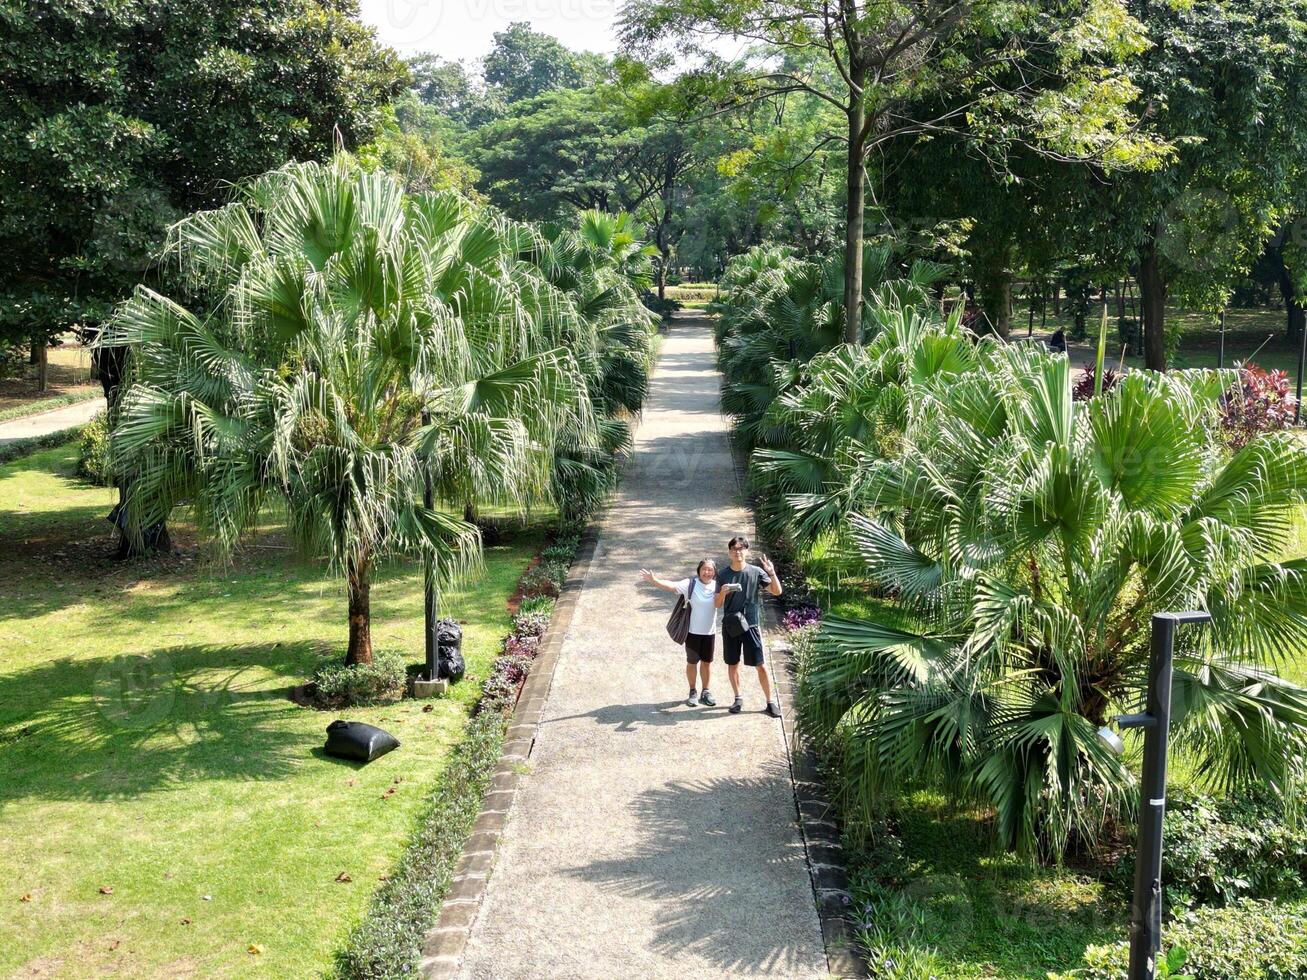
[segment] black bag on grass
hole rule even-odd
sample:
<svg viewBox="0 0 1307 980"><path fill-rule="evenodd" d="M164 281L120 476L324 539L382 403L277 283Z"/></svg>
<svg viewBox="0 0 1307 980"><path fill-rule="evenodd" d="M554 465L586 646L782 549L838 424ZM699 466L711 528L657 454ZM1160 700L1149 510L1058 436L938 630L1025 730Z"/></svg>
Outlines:
<svg viewBox="0 0 1307 980"><path fill-rule="evenodd" d="M461 651L461 646L463 635L461 628L451 620L442 619L437 621L436 628L437 652L437 679L449 679L452 683L456 683L463 678L466 668L465 661Z"/></svg>
<svg viewBox="0 0 1307 980"><path fill-rule="evenodd" d="M374 726L358 722L335 720L327 726L327 740L324 750L328 755L357 761L370 762L399 747L399 741L389 733Z"/></svg>

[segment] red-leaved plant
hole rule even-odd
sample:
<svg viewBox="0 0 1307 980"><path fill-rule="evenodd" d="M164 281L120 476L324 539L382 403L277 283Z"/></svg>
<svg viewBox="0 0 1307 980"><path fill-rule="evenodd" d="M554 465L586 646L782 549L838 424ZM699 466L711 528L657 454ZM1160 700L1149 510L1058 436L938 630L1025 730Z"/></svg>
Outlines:
<svg viewBox="0 0 1307 980"><path fill-rule="evenodd" d="M1073 388L1073 400L1078 401L1086 401L1095 396L1095 379L1096 373L1095 364L1087 363L1083 365L1082 373ZM1104 372L1103 385L1103 392L1107 392L1113 388L1120 378L1120 372L1110 367L1106 367Z"/></svg>
<svg viewBox="0 0 1307 980"><path fill-rule="evenodd" d="M1239 366L1239 381L1226 395L1222 423L1227 443L1236 451L1246 445L1259 433L1284 429L1293 425L1296 400L1291 393L1289 377L1284 370L1267 371L1253 364Z"/></svg>

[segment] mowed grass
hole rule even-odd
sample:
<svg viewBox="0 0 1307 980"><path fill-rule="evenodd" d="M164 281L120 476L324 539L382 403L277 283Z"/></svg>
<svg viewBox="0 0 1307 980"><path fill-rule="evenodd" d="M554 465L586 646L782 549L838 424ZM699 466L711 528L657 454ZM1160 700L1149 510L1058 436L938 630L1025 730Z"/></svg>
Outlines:
<svg viewBox="0 0 1307 980"><path fill-rule="evenodd" d="M505 603L542 536L525 530L503 546L487 549L484 576L445 597L444 612L464 623L468 677L449 699L343 712L347 717L380 725L399 737L402 748L363 768L322 755L325 726L338 715L299 707L286 697L322 656L343 656L346 605L340 584L323 579L319 564L296 559L273 530L261 535L227 567L206 562L184 524L175 529L183 556L118 563L110 559L111 529L103 519L115 495L74 477L75 450L70 444L0 468L0 735L0 976L304 976L320 973L399 852L481 685L510 621ZM421 660L421 581L414 568L384 571L373 591L373 642Z"/></svg>

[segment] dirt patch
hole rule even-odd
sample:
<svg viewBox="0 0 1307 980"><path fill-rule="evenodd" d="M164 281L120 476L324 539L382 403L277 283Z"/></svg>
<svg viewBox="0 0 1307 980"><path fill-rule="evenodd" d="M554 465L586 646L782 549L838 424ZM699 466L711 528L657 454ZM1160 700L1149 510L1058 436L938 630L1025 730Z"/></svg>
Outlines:
<svg viewBox="0 0 1307 980"><path fill-rule="evenodd" d="M540 556L533 556L519 579L514 592L509 598L506 603L509 614L515 616L518 612L525 597L522 583L528 574L540 564Z"/></svg>

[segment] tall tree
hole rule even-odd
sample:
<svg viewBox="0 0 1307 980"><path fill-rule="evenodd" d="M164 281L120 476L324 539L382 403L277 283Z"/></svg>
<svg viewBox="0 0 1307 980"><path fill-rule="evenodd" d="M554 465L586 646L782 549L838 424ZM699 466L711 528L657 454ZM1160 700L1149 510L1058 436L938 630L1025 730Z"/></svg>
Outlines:
<svg viewBox="0 0 1307 980"><path fill-rule="evenodd" d="M504 31L495 33L491 50L484 59L483 75L486 86L500 94L505 104L531 98L556 89L577 88L598 81L605 62L601 56L571 51L552 36L534 30L527 22L514 22Z"/></svg>
<svg viewBox="0 0 1307 980"><path fill-rule="evenodd" d="M823 140L842 139L847 153L845 208L845 336L849 341L859 341L867 161L872 154L907 135L957 133L1001 144L1022 141L1065 156L1094 157L1113 165L1133 165L1156 156L1153 142L1133 135L1135 89L1116 67L1147 45L1140 26L1124 9L1124 0L1086 0L1053 5L1005 0L963 3L956 0L743 0L727 4L705 4L695 0L628 0L622 12L622 38L629 48L645 48L666 37L697 51L697 40L728 36L765 42L765 55L731 74L727 104L774 98L801 91L826 101L844 117L843 133L826 133ZM930 100L947 105L941 115L918 114L915 109Z"/></svg>
<svg viewBox="0 0 1307 980"><path fill-rule="evenodd" d="M1118 174L1083 214L1098 227L1101 250L1128 252L1137 269L1141 295L1147 367L1163 371L1167 360L1165 309L1168 298L1177 295L1194 304L1220 308L1235 280L1247 273L1276 229L1300 207L1301 169L1298 158L1307 133L1307 4L1301 0L1234 0L1228 3L1175 5L1137 0L1131 4L1155 41L1130 74L1154 109L1153 124L1172 139L1177 151L1168 165L1151 173Z"/></svg>
<svg viewBox="0 0 1307 980"><path fill-rule="evenodd" d="M348 147L372 137L383 105L403 86L403 66L358 21L354 0L246 0L217 4L191 0L122 0L112 3L48 0L0 6L0 215L0 249L7 257L0 275L0 328L45 338L75 323L96 322L139 279L162 242L164 228L183 213L222 200L231 182L293 159L321 158L340 140Z"/></svg>
<svg viewBox="0 0 1307 980"><path fill-rule="evenodd" d="M289 533L307 553L325 557L346 583L349 626L348 663L371 661L370 592L373 572L389 556L424 557L437 581L445 581L475 560L480 541L475 527L421 501L428 480L442 504L517 503L550 493L556 441L565 434L585 448L594 417L581 362L599 347L595 326L541 270L518 257L546 250L544 239L446 193L409 194L389 175L360 173L343 160L290 166L253 181L228 207L196 213L176 227L177 258L187 274L208 281L226 300L208 320L147 287L140 287L113 319L104 344L131 347L136 365L111 436L115 470L128 473L129 533L138 534L185 502L224 553L257 520L264 501L278 498L287 508Z"/></svg>

